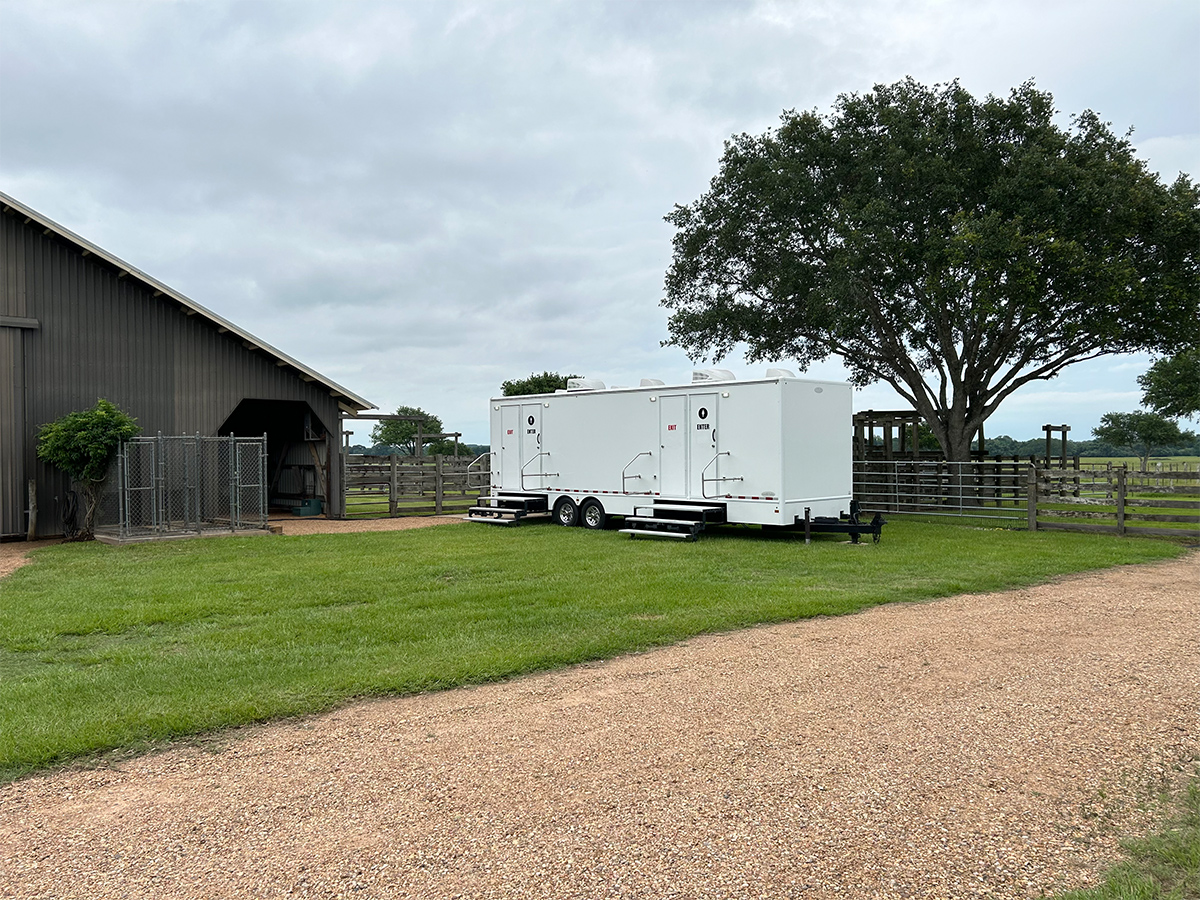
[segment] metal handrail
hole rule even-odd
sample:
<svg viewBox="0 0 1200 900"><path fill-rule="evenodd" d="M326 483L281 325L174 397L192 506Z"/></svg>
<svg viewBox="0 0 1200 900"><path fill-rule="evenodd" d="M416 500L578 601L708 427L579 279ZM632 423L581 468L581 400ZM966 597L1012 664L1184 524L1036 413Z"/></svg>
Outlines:
<svg viewBox="0 0 1200 900"><path fill-rule="evenodd" d="M626 488L626 481L632 479L641 479L643 476L639 474L632 476L628 476L625 474L627 470L636 460L642 456L652 456L652 451L643 451L630 460L622 470L622 492L627 495L631 493ZM650 495L654 492L649 490L641 492L634 492L632 493Z"/></svg>
<svg viewBox="0 0 1200 900"><path fill-rule="evenodd" d="M541 451L523 464L521 468L520 479L520 488L522 492L526 490L524 483L525 477L557 477L560 473L527 473L524 470L529 464L543 456L550 456L549 451Z"/></svg>
<svg viewBox="0 0 1200 900"><path fill-rule="evenodd" d="M714 494L711 498L707 493L706 485L710 482L715 483L729 481L744 481L744 477L732 477L734 476L707 478L705 475L709 467L713 465L719 457L732 455L730 451L719 452L703 467L701 480L702 484L702 497L705 499L718 499L719 495Z"/></svg>
<svg viewBox="0 0 1200 900"><path fill-rule="evenodd" d="M471 484L471 477L473 473L471 471L472 466L476 465L481 459L495 455L496 451L486 451L478 456L468 464L466 471L467 485L467 489L480 488L484 486L482 483L476 484ZM480 475L484 474L481 470L473 474Z"/></svg>

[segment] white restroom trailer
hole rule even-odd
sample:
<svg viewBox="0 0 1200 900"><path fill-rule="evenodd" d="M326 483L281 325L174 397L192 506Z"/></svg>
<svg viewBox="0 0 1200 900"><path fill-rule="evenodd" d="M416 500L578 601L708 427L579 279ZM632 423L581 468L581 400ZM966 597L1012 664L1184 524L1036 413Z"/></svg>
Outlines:
<svg viewBox="0 0 1200 900"><path fill-rule="evenodd" d="M601 528L611 516L625 517L629 533L693 538L705 524L724 522L786 527L820 519L827 523L841 521L852 508L852 410L850 385L771 374L762 379L734 380L725 370L704 370L689 384L644 383L640 387L608 388L580 380L571 384L581 388L548 394L493 398L490 402L491 488L467 518L511 525L527 514L550 514L562 524Z"/></svg>

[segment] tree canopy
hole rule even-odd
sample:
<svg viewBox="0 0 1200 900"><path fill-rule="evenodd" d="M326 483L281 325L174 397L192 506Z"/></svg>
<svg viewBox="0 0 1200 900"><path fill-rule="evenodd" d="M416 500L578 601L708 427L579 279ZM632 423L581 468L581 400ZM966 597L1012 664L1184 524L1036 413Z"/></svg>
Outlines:
<svg viewBox="0 0 1200 900"><path fill-rule="evenodd" d="M94 520L100 489L107 475L108 469L122 442L136 436L141 430L134 419L108 400L101 398L93 408L70 413L42 426L38 431L37 456L66 473L79 483L85 497L85 522L79 537L85 540L94 537Z"/></svg>
<svg viewBox="0 0 1200 900"><path fill-rule="evenodd" d="M501 386L503 396L512 396L532 394L552 393L557 390L566 388L568 379L580 377L576 375L561 375L556 372L545 371L540 375L531 373L527 378L504 381Z"/></svg>
<svg viewBox="0 0 1200 900"><path fill-rule="evenodd" d="M1159 414L1139 410L1132 413L1110 412L1101 416L1101 424L1093 430L1093 435L1101 440L1131 449L1141 458L1143 471L1147 469L1149 458L1156 449L1168 448L1196 440L1196 435L1191 432L1182 431L1174 421Z"/></svg>
<svg viewBox="0 0 1200 900"><path fill-rule="evenodd" d="M831 115L787 111L778 128L757 136L742 134L727 141L718 172L705 195L665 217L677 230L662 304L672 310L667 343L682 347L692 359L722 358L744 341L748 361L794 358L801 369L832 355L840 357L858 386L882 380L897 390L925 418L949 459L967 459L976 430L1015 390L1035 379L1051 378L1068 365L1109 353L1145 349L1171 354L1200 337L1200 189L1183 175L1167 187L1135 157L1133 147L1090 110L1078 114L1066 130L1055 123L1053 97L1027 82L1005 98L975 99L956 82L929 88L909 79L865 93L840 96Z"/></svg>
<svg viewBox="0 0 1200 900"><path fill-rule="evenodd" d="M409 418L409 420L395 420L378 422L372 429L371 438L375 445L385 445L395 447L407 455L417 455L418 424L422 435L422 444L432 444L433 440L425 441L426 436L440 435L444 431L442 419L418 407L400 406L395 410L395 415Z"/></svg>
<svg viewBox="0 0 1200 900"><path fill-rule="evenodd" d="M1172 418L1193 417L1200 413L1200 347L1191 347L1173 356L1159 359L1138 380L1144 391L1143 400L1144 404L1159 414Z"/></svg>

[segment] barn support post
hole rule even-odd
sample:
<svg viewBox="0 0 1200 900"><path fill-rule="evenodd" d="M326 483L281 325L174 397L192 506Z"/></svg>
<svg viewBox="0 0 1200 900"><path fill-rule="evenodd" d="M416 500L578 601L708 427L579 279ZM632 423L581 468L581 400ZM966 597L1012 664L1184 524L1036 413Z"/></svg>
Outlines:
<svg viewBox="0 0 1200 900"><path fill-rule="evenodd" d="M1037 466L1032 464L1028 467L1027 476L1027 525L1029 531L1037 531L1038 472Z"/></svg>
<svg viewBox="0 0 1200 900"><path fill-rule="evenodd" d="M443 478L443 454L435 454L435 469L436 473L435 490L435 513L440 516L443 511L444 483Z"/></svg>

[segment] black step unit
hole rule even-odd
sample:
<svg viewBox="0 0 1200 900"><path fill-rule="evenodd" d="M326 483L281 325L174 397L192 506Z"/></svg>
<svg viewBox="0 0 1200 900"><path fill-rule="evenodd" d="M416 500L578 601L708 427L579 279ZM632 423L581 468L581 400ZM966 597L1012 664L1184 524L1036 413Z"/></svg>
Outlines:
<svg viewBox="0 0 1200 900"><path fill-rule="evenodd" d="M481 495L478 505L470 508L466 517L467 521L482 522L487 524L516 525L525 517L549 517L548 501L544 495L499 492L486 496Z"/></svg>
<svg viewBox="0 0 1200 900"><path fill-rule="evenodd" d="M621 529L620 533L629 534L631 538L641 536L696 540L707 525L727 522L726 506L718 504L670 502L654 504L646 507L636 507L633 516L626 517L625 522L633 527Z"/></svg>

